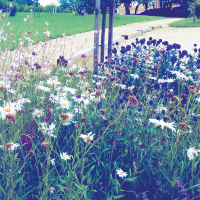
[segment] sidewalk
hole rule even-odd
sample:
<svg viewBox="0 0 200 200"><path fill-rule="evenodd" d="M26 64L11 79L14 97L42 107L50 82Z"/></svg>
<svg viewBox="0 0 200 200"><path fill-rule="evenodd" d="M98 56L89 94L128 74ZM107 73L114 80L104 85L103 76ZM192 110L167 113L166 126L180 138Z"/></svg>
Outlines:
<svg viewBox="0 0 200 200"><path fill-rule="evenodd" d="M36 48L39 52L40 52L38 57L41 64L47 60L46 58L51 59L49 60L55 64L59 55L64 55L64 57L68 59L70 57L70 53L75 52L75 48L77 50L76 52L76 56L78 56L82 54L92 50L93 49L94 41L94 31L89 31L91 32L87 32L74 35L63 38L54 39L46 42L46 43L42 42L34 46L32 49ZM128 33L130 33L128 34L138 31L136 30L141 30L146 29L150 27L160 25L164 28L168 27L168 24L175 21L181 20L181 18L167 18L167 19L152 21L139 23L135 23L121 26L113 28L113 39L116 40L116 38L121 38L121 42L125 40L120 36ZM106 33L105 44L108 40L108 28L106 28ZM151 33L155 32L155 30L150 32ZM100 30L100 34L101 36L101 32ZM106 56L106 51L105 54Z"/></svg>
<svg viewBox="0 0 200 200"><path fill-rule="evenodd" d="M50 40L45 42L41 42L37 44L26 49L31 55L33 51L38 53L36 62L43 66L56 65L58 57L62 55L67 59L72 59L72 57L80 58L82 54L91 55L90 59L92 63L93 54L94 36L94 31L89 31L91 32L87 32L65 37ZM143 38L145 37L148 41L148 37L150 36L156 39L160 39L167 40L171 43L175 42L179 43L184 47L185 42L191 50L193 43L198 43L200 40L200 36L198 33L200 32L200 28L184 28L186 29L178 28L169 28L168 24L175 21L181 20L181 18L168 18L166 19L146 22L129 24L117 27L114 27L113 34L113 43L119 41L121 45L131 44L132 41L135 41L135 37L126 41L121 35L132 34L135 32L140 33L142 32L137 30L142 30L147 29L150 27L154 27L160 25L163 27L156 30L152 30L149 32L145 33L141 36L136 36L139 38ZM108 41L108 27L106 33L105 43L109 42ZM12 53L13 57L16 52L17 51L13 51ZM105 56L107 56L107 51L105 48ZM190 30L189 34L185 29ZM193 29L198 30L196 33ZM101 30L100 35L101 37ZM190 42L189 37L191 40ZM192 37L189 36L192 35Z"/></svg>

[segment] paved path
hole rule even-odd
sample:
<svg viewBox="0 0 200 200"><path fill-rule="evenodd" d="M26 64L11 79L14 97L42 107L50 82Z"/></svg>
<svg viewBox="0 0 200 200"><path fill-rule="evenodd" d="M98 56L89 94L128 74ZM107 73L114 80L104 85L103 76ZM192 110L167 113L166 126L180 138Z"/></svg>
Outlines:
<svg viewBox="0 0 200 200"><path fill-rule="evenodd" d="M46 44L42 43L38 44L37 47L38 51L40 52L39 57L41 63L41 60L48 60L42 55L44 55L50 58L51 62L56 63L56 61L59 55L63 55L67 58L70 58L70 52L71 54L74 49L79 50L75 53L78 54L81 52L87 51L92 49L94 44L94 31L89 31L91 32L87 32L74 35L70 36L67 36L65 39L63 38L54 39L47 42L46 43ZM121 37L121 35L134 32L138 30L140 30L151 27L152 26L160 25L164 28L167 28L169 23L176 21L181 20L181 18L168 18L166 19L147 22L136 23L115 27L114 28L113 33L113 37L116 38ZM108 27L106 30L106 39L104 40L108 41ZM46 51L45 52L42 50L46 49ZM42 56L45 59L41 59ZM156 31L154 29L154 31L152 33ZM44 46L43 48L41 47Z"/></svg>
<svg viewBox="0 0 200 200"><path fill-rule="evenodd" d="M171 43L175 42L180 43L184 48L184 42L192 48L196 37L200 37L200 28L191 28L186 30L189 30L189 33L184 29L180 28L169 28L168 25L169 23L183 19L181 18L167 18L167 19L152 21L148 22L136 23L120 26L118 27L114 27L113 36L114 38L118 38L125 34L129 34L138 30L142 30L153 26L160 25L163 27L149 32L137 38L144 38L148 39L149 35L156 39L160 39L167 40ZM72 51L76 49L76 54L81 54L82 52L86 52L92 49L94 44L94 31L89 31L91 32L87 32L65 37L66 38L61 38L50 40L46 42L42 42L32 47L29 51L33 51L37 49L38 55L38 62L43 66L43 62L52 63L56 64L57 59L59 55L63 55L67 60L72 52ZM129 44L133 41L128 40L127 41L121 42L120 45L124 45ZM108 39L108 27L106 30L106 42ZM190 34L196 34L191 37ZM200 38L198 40L200 43Z"/></svg>

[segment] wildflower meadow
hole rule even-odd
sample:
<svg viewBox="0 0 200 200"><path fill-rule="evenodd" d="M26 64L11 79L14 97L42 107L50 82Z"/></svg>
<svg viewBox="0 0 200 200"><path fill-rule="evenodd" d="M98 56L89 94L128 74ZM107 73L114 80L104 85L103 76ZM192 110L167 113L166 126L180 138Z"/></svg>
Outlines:
<svg viewBox="0 0 200 200"><path fill-rule="evenodd" d="M1 65L0 83L0 199L31 200L37 199L44 200L102 200L127 199L150 200L195 200L200 199L200 166L199 162L200 142L200 82L199 78L200 68L200 49L194 43L194 51L191 55L185 50L181 50L181 44L169 44L168 41L156 40L152 37L138 40L127 46L122 46L118 43L113 44L112 57L106 57L105 63L99 63L99 72L94 76L92 70L88 68L87 56L82 54L80 66L75 64L71 58L65 58L61 51L53 48L53 51L58 51L57 65L50 63L47 56L42 63L38 58L43 54L33 46L35 40L28 38L28 33L22 35L19 46L14 52L10 51L12 43L8 43L6 32L1 28L0 37L3 45L0 52ZM51 33L48 29L42 33L48 38ZM6 13L1 13L1 19L6 18ZM67 39L64 33L62 39ZM23 43L28 41L28 47ZM27 16L24 21L30 20Z"/></svg>

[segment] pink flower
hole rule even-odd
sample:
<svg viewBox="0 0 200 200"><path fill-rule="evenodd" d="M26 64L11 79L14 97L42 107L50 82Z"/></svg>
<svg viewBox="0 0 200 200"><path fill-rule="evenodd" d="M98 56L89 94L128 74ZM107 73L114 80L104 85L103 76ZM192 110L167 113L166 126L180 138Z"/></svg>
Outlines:
<svg viewBox="0 0 200 200"><path fill-rule="evenodd" d="M11 8L12 8L12 3L8 6Z"/></svg>
<svg viewBox="0 0 200 200"><path fill-rule="evenodd" d="M50 34L50 31L46 30L48 31L44 32L46 36L48 36L49 38Z"/></svg>

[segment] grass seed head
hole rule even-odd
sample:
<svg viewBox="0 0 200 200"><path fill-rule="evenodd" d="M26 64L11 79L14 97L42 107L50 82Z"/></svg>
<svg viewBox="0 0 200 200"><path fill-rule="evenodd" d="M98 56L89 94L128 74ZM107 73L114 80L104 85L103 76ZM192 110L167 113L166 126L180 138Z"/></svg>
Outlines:
<svg viewBox="0 0 200 200"><path fill-rule="evenodd" d="M47 148L49 146L49 142L42 142L41 147L43 148Z"/></svg>

